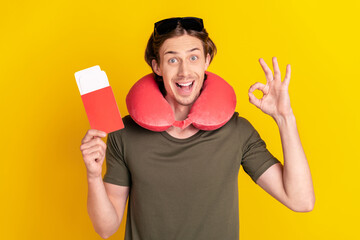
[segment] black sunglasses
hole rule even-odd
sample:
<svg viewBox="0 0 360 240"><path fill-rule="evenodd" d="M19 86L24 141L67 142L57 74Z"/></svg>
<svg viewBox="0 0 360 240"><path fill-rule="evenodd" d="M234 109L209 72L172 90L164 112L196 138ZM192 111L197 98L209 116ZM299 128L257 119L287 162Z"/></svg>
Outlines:
<svg viewBox="0 0 360 240"><path fill-rule="evenodd" d="M199 18L191 17L185 17L183 18L170 18L159 21L154 24L154 33L161 35L165 34L170 32L176 28L179 22L180 22L181 26L186 30L190 30L201 31L204 29L203 20Z"/></svg>

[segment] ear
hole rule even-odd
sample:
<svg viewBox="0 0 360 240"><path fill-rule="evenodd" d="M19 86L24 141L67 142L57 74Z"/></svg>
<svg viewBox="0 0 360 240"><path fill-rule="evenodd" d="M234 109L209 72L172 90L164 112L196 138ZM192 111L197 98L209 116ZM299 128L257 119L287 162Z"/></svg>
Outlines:
<svg viewBox="0 0 360 240"><path fill-rule="evenodd" d="M205 71L206 71L210 63L210 58L211 60L210 54L208 53L205 60Z"/></svg>
<svg viewBox="0 0 360 240"><path fill-rule="evenodd" d="M157 75L162 76L161 70L156 60L154 58L152 61L152 67L154 71Z"/></svg>

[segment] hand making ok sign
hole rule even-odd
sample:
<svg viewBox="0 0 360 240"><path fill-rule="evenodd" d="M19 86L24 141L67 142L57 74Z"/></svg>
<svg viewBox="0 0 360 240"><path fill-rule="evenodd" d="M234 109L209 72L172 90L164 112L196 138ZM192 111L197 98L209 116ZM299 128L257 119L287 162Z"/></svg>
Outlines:
<svg viewBox="0 0 360 240"><path fill-rule="evenodd" d="M267 80L266 85L258 82L251 86L249 90L249 101L265 113L273 117L277 122L281 119L292 115L292 110L290 104L290 99L288 91L288 88L290 80L291 71L290 64L287 65L284 81L281 81L281 75L277 61L276 57L273 57L272 59L274 71L274 76L271 70L262 58L259 59L260 64L265 74ZM260 99L256 98L253 93L256 90L261 90L264 96Z"/></svg>

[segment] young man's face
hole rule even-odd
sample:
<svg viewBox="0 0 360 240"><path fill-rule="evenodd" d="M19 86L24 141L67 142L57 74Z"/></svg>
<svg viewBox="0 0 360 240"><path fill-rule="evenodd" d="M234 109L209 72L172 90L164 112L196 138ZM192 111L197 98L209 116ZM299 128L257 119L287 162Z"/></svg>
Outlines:
<svg viewBox="0 0 360 240"><path fill-rule="evenodd" d="M185 106L191 106L195 101L199 95L204 81L204 74L210 62L210 57L209 53L205 59L202 43L200 39L187 35L183 35L181 36L168 39L164 42L159 51L160 59L160 65L153 59L153 69L157 75L162 76L166 92L166 99L169 103L174 105L177 104Z"/></svg>

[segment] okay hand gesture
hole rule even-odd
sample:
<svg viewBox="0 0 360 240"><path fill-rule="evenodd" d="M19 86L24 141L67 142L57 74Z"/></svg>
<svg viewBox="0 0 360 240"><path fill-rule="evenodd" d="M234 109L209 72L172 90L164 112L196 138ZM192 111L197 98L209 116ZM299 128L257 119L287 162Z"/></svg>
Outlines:
<svg viewBox="0 0 360 240"><path fill-rule="evenodd" d="M287 65L284 81L281 81L281 75L277 61L276 57L273 57L272 59L274 71L274 76L271 70L262 58L259 59L260 64L265 74L267 80L266 85L258 82L251 86L249 90L249 101L265 113L273 117L277 121L282 118L292 115L292 110L290 104L290 99L288 91L288 88L290 80L291 71L290 64ZM261 90L264 96L260 99L256 98L253 93L256 90Z"/></svg>

